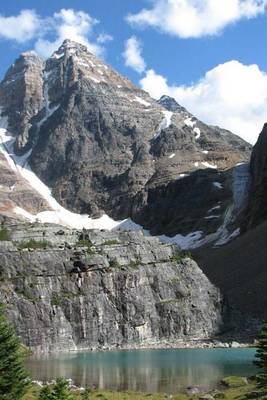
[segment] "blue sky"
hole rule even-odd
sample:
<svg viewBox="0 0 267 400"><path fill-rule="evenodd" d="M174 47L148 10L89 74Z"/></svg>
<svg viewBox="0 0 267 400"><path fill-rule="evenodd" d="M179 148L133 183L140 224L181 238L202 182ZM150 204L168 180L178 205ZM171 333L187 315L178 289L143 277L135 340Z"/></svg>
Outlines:
<svg viewBox="0 0 267 400"><path fill-rule="evenodd" d="M0 73L1 77L20 52L30 49L42 49L42 55L46 57L43 41L52 48L57 38L62 38L66 29L60 36L54 26L64 23L62 15L55 18L54 13L60 14L62 9L72 9L74 13L81 11L92 19L97 19L98 23L91 22L91 27L80 34L89 43L98 43L95 51L116 69L156 97L160 96L164 92L175 97L179 102L206 122L217 124L230 129L251 142L255 141L263 123L267 118L267 53L266 49L267 27L267 0L261 0L201 0L120 0L60 0L54 1L11 0L0 3L0 50L1 54ZM35 22L42 27L39 31L34 27L25 27L28 37L21 27L21 19L10 21L9 17L17 18L23 10L35 10ZM138 52L137 64L125 59L125 42L134 37L135 42L133 50ZM111 39L100 43L99 34L109 35ZM224 3L224 8L220 10L216 8L219 3ZM38 40L43 43L36 46Z"/></svg>

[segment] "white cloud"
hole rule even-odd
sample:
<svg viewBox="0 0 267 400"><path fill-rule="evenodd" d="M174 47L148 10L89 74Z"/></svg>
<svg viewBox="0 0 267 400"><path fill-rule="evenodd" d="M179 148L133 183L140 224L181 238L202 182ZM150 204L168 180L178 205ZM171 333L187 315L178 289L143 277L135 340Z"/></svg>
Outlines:
<svg viewBox="0 0 267 400"><path fill-rule="evenodd" d="M183 38L195 38L207 35L212 35L220 33L225 26L236 22L241 19L245 19L253 18L260 14L264 13L267 4L267 0L152 0L153 5L151 9L142 9L138 14L131 14L127 16L127 20L130 24L140 26L150 26L158 29L163 32Z"/></svg>
<svg viewBox="0 0 267 400"><path fill-rule="evenodd" d="M113 40L113 37L111 35L104 33L102 33L98 35L97 39L97 43L98 43L102 44Z"/></svg>
<svg viewBox="0 0 267 400"><path fill-rule="evenodd" d="M142 49L140 41L134 36L133 36L127 40L125 44L125 50L123 54L123 56L125 60L125 65L132 68L137 72L140 73L144 72L146 65L141 53Z"/></svg>
<svg viewBox="0 0 267 400"><path fill-rule="evenodd" d="M29 10L25 9L20 12L17 16L12 16L6 17L0 14L0 38L3 38L16 41L16 42L21 43L31 39L37 34L40 28L40 20L38 16L34 10Z"/></svg>
<svg viewBox="0 0 267 400"><path fill-rule="evenodd" d="M82 11L77 11L73 9L61 9L59 12L55 13L50 17L44 18L39 17L34 10L22 10L19 15L6 17L0 15L0 37L7 39L13 40L19 43L23 43L31 40L35 40L34 46L36 51L45 58L47 57L60 46L65 39L69 39L78 42L87 46L89 51L97 55L101 55L104 50L102 44L112 39L111 35L105 34L95 35L93 31L95 26L99 21L91 17L89 14Z"/></svg>
<svg viewBox="0 0 267 400"><path fill-rule="evenodd" d="M35 50L44 57L47 57L60 46L65 39L69 39L78 42L87 46L88 50L97 55L101 55L103 48L95 42L89 41L88 38L93 32L93 27L99 22L88 14L82 11L76 11L72 9L61 9L59 13L55 13L49 22L51 31L53 31L55 38L54 40L50 40L43 38L38 39L35 46Z"/></svg>
<svg viewBox="0 0 267 400"><path fill-rule="evenodd" d="M168 85L167 79L151 70L147 71L145 76L140 82L143 89L149 92L152 97L157 98L164 94L174 97L178 102L206 123L217 125L230 130L249 142L254 144L263 125L267 120L267 74L259 69L258 65L245 65L237 61L233 60L220 65L207 72L204 77L194 84L187 86L182 86Z"/></svg>

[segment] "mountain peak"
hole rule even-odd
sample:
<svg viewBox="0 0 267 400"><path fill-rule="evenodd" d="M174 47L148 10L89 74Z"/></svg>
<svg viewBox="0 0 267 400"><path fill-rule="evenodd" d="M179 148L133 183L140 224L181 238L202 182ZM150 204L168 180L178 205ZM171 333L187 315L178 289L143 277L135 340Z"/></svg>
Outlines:
<svg viewBox="0 0 267 400"><path fill-rule="evenodd" d="M163 95L157 102L169 111L176 112L187 112L187 110L178 103L174 98L167 95Z"/></svg>
<svg viewBox="0 0 267 400"><path fill-rule="evenodd" d="M65 39L59 48L53 53L51 58L53 59L57 59L61 58L65 55L69 56L74 55L78 53L85 53L91 56L93 56L88 50L86 46L80 43L73 41L69 39Z"/></svg>

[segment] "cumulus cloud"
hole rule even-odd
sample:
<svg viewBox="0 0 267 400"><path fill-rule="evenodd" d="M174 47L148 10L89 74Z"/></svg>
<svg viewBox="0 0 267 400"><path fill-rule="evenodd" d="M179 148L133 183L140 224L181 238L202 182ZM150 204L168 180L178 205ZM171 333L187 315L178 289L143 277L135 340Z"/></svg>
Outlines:
<svg viewBox="0 0 267 400"><path fill-rule="evenodd" d="M125 61L125 65L132 68L137 72L140 73L144 72L146 65L141 53L142 53L142 49L140 41L134 36L132 36L126 41L125 46L125 50L123 54L124 59Z"/></svg>
<svg viewBox="0 0 267 400"><path fill-rule="evenodd" d="M98 43L102 44L113 40L113 37L111 35L104 33L102 33L98 35L97 39L97 43Z"/></svg>
<svg viewBox="0 0 267 400"><path fill-rule="evenodd" d="M259 69L258 65L245 65L237 61L233 60L220 65L207 72L204 77L194 84L187 86L181 86L169 85L165 77L158 75L155 71L151 70L147 71L145 76L140 82L142 88L150 93L151 97L158 98L164 94L174 97L178 102L206 123L217 125L230 130L249 142L254 144L263 125L267 120L267 74Z"/></svg>
<svg viewBox="0 0 267 400"><path fill-rule="evenodd" d="M83 11L77 11L73 9L62 9L55 13L50 17L42 18L36 14L35 10L22 10L19 15L6 17L0 15L0 37L7 39L14 40L19 43L23 43L31 40L35 40L34 46L36 51L45 58L47 57L60 46L65 39L69 39L78 42L87 46L89 51L97 55L101 55L104 51L103 44L113 38L107 34L101 34L97 36L94 33L94 27L100 22Z"/></svg>
<svg viewBox="0 0 267 400"><path fill-rule="evenodd" d="M20 12L17 16L10 16L6 17L0 14L0 38L3 38L16 41L16 42L21 43L31 39L36 36L40 28L40 22L41 22L39 17L34 10L25 9Z"/></svg>
<svg viewBox="0 0 267 400"><path fill-rule="evenodd" d="M220 33L227 25L234 23L241 19L245 19L253 18L260 14L264 13L267 4L267 0L198 0L152 0L152 8L148 9L142 9L139 13L128 15L126 19L130 24L140 26L150 26L158 29L163 32L183 38L195 38L207 35L212 35Z"/></svg>
<svg viewBox="0 0 267 400"><path fill-rule="evenodd" d="M88 50L97 55L101 55L103 48L98 43L88 40L93 31L93 27L99 22L88 14L82 11L76 11L72 9L61 9L59 13L54 13L52 18L49 19L50 31L53 31L54 40L50 40L43 38L38 39L35 46L35 50L44 57L48 57L51 53L59 47L65 39L70 39L87 46Z"/></svg>

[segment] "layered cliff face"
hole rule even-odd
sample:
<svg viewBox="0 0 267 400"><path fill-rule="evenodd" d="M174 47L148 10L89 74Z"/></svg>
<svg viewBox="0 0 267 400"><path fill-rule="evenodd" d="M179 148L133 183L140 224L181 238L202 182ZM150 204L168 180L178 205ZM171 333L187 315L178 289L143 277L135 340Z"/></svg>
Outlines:
<svg viewBox="0 0 267 400"><path fill-rule="evenodd" d="M0 298L7 306L7 313L25 344L35 351L52 351L84 349L96 349L122 347L126 348L165 343L177 343L184 340L208 338L218 333L222 327L223 301L219 292L207 279L193 260L178 254L176 246L160 244L157 238L145 237L140 233L62 230L59 226L29 225L8 225L9 241L0 241L0 249L1 263Z"/></svg>
<svg viewBox="0 0 267 400"><path fill-rule="evenodd" d="M27 82L26 77L31 76L30 83L28 92L23 92L22 110L18 122L11 122L17 106L12 102L13 84L17 85L16 80L12 83L12 77L23 62L19 59L10 70L0 86L0 103L2 107L2 117L8 116L9 129L15 140L14 147L17 153L30 148L27 161L35 173L51 188L56 199L65 207L76 212L98 217L105 213L116 220L130 218L155 234L165 234L169 236L195 234L203 238L207 235L218 232L225 223L226 216L233 201L233 172L237 163L249 160L250 146L240 138L222 129L205 125L172 99L165 96L158 102L88 52L84 46L66 40L59 49L44 65L36 56L35 67L25 68L23 82ZM33 107L29 100L34 90L36 94Z"/></svg>

